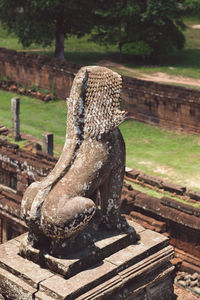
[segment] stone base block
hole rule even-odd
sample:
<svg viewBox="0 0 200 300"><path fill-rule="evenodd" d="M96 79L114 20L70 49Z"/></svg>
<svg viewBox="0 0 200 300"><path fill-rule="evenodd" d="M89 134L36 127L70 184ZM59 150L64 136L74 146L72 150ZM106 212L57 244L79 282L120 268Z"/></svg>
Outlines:
<svg viewBox="0 0 200 300"><path fill-rule="evenodd" d="M140 236L140 240L136 244L131 244L128 235L114 235L98 241L95 245L99 250L96 260L94 254L89 252L80 253L73 257L63 259L54 257L44 253L40 253L28 247L27 252L31 257L35 253L34 262L19 255L19 248L23 241L26 240L27 234L18 237L0 246L0 294L10 299L39 299L37 300L64 299L68 300L76 299L80 300L105 299L118 300L125 299L129 300L133 299L138 300L150 299L157 300L169 300L174 298L172 276L173 267L170 262L173 255L173 248L169 246L168 239L164 236L152 231L144 229L143 227L133 222L132 225ZM114 244L116 247L114 251ZM42 263L40 266L40 259Z"/></svg>

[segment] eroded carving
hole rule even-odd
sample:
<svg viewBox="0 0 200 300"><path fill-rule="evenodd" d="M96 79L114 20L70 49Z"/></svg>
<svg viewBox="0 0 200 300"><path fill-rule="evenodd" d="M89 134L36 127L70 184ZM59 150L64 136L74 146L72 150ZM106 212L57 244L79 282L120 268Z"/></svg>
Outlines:
<svg viewBox="0 0 200 300"><path fill-rule="evenodd" d="M101 208L100 219L100 223L109 228L116 228L122 231L131 230L124 218L121 217L119 207L125 167L125 146L122 135L117 127L123 122L125 114L120 108L121 77L116 73L106 68L102 67L93 66L91 67L84 67L80 69L74 80L69 99L67 101L68 108L66 141L60 158L54 169L43 181L33 183L25 192L22 202L22 216L29 227L34 236L44 236L53 240L73 239L81 231L85 228L98 209L99 204Z"/></svg>

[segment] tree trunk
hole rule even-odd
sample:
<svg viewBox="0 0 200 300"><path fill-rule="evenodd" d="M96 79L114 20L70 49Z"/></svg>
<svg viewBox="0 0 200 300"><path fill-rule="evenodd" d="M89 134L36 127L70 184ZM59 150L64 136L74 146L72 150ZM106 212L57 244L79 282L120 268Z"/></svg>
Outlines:
<svg viewBox="0 0 200 300"><path fill-rule="evenodd" d="M54 56L61 59L64 59L64 34L61 29L61 28L57 23L56 34L56 42Z"/></svg>

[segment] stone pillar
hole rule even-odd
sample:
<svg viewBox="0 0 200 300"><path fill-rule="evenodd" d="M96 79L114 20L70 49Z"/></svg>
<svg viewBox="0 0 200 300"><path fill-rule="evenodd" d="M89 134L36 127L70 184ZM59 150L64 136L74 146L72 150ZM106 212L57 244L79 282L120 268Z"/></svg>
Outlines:
<svg viewBox="0 0 200 300"><path fill-rule="evenodd" d="M12 98L11 102L12 116L12 136L15 141L19 141L21 139L20 132L20 121L19 117L20 111L20 99L18 98Z"/></svg>
<svg viewBox="0 0 200 300"><path fill-rule="evenodd" d="M43 133L43 150L45 153L50 155L53 156L53 134L51 133Z"/></svg>

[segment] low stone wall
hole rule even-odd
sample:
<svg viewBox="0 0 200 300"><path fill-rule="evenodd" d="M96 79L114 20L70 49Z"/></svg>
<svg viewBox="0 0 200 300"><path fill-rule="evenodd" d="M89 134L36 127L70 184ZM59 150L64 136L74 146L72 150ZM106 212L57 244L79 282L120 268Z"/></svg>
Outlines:
<svg viewBox="0 0 200 300"><path fill-rule="evenodd" d="M11 188L17 192L17 194L22 195L26 189L31 183L40 179L47 176L49 172L54 166L57 161L57 159L51 156L49 156L39 151L35 154L31 152L20 149L19 146L0 139L0 184L4 185Z"/></svg>
<svg viewBox="0 0 200 300"><path fill-rule="evenodd" d="M200 91L180 87L161 84L156 83L123 76L123 87L122 96L125 109L128 111L128 117L144 122L169 128L200 134ZM48 90L59 98L64 99L69 96L70 89L75 75L81 66L68 61L64 61L51 57L32 54L28 54L24 52L18 52L11 50L0 48L0 74L5 76L16 83L24 84L29 88L32 84Z"/></svg>
<svg viewBox="0 0 200 300"><path fill-rule="evenodd" d="M126 110L128 111L128 117L151 124L155 124L161 127L165 127L192 133L200 133L200 91L190 89L181 87L161 84L127 77L123 77L123 98Z"/></svg>
<svg viewBox="0 0 200 300"><path fill-rule="evenodd" d="M77 65L68 61L63 61L52 57L34 54L30 54L23 52L18 52L11 50L0 48L0 74L5 76L9 79L17 83L25 85L29 88L33 84L42 88L46 89L55 94L62 99L65 99L69 94L74 76L74 75L80 67L80 65Z"/></svg>
<svg viewBox="0 0 200 300"><path fill-rule="evenodd" d="M142 226L148 227L149 229L168 234L170 238L170 243L176 248L184 251L196 257L192 260L184 255L184 259L189 266L187 267L190 271L195 268L200 272L200 246L199 242L200 226L200 209L188 203L180 202L164 196L160 198L150 196L132 188L132 186L125 184L123 188L122 201L122 208L126 214L128 214L137 221L141 222ZM126 173L125 179L157 190L161 192L167 192L174 196L188 200L193 203L199 204L200 198L200 193L183 186L167 182L161 179L146 174L137 170L127 170Z"/></svg>
<svg viewBox="0 0 200 300"><path fill-rule="evenodd" d="M17 194L13 191L8 189L4 186L1 185L0 188L0 244L5 242L27 231L27 228L25 224L21 219L20 215L21 205L22 196Z"/></svg>
<svg viewBox="0 0 200 300"><path fill-rule="evenodd" d="M200 271L200 246L199 242L200 226L200 218L199 214L200 210L193 207L190 207L192 211L197 211L197 213L191 214L188 205L181 203L180 207L177 202L173 207L174 201L171 199L167 198L161 198L161 199L142 193L128 185L124 185L123 190L121 202L122 210L125 214L132 216L137 222L141 220L141 215L143 215L142 220L147 223L149 229L153 229L159 232L163 233L165 232L170 238L170 242L174 247L185 251L185 252L189 253L197 258L196 262L196 266ZM157 220L158 222L153 221L153 219ZM141 224L146 227L144 223ZM173 205L168 205L171 203ZM150 221L148 220L150 217Z"/></svg>
<svg viewBox="0 0 200 300"><path fill-rule="evenodd" d="M150 176L138 170L127 170L125 174L125 178L131 181L155 188L159 190L168 192L178 196L182 196L186 198L191 201L200 201L200 192L193 190L181 185L168 182L160 178L152 176Z"/></svg>
<svg viewBox="0 0 200 300"><path fill-rule="evenodd" d="M22 197L27 187L33 182L46 177L57 161L57 159L51 156L47 155L40 151L35 154L26 150L20 149L18 145L10 143L5 140L0 139L0 243L4 242L20 234L24 233L27 229L25 223L21 220L20 211Z"/></svg>

